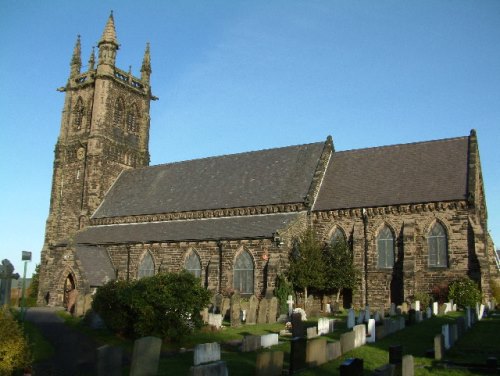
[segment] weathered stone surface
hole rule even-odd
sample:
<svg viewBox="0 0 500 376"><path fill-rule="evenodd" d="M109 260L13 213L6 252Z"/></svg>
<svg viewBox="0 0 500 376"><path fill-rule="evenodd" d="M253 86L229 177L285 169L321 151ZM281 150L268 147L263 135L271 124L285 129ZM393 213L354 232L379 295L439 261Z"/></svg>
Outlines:
<svg viewBox="0 0 500 376"><path fill-rule="evenodd" d="M315 327L308 327L307 330L307 339L311 339L317 337L318 337L317 328Z"/></svg>
<svg viewBox="0 0 500 376"><path fill-rule="evenodd" d="M370 319L368 322L366 341L366 342L373 343L376 341L376 332L375 327L376 329L375 320L376 319Z"/></svg>
<svg viewBox="0 0 500 376"><path fill-rule="evenodd" d="M158 371L159 361L162 340L158 338L149 336L138 339L134 342L130 374L132 376L145 376L156 375Z"/></svg>
<svg viewBox="0 0 500 376"><path fill-rule="evenodd" d="M234 293L231 298L230 301L230 318L231 326L233 327L237 327L241 325L241 317L240 296L238 293Z"/></svg>
<svg viewBox="0 0 500 376"><path fill-rule="evenodd" d="M257 354L256 365L256 375L269 376L281 376L283 371L283 365L284 353L281 351L268 351L266 352L261 352Z"/></svg>
<svg viewBox="0 0 500 376"><path fill-rule="evenodd" d="M331 361L341 356L342 354L341 341L336 341L338 342L328 342L326 345L326 353L327 361Z"/></svg>
<svg viewBox="0 0 500 376"><path fill-rule="evenodd" d="M223 361L218 361L206 364L202 364L190 367L189 374L191 376L228 376L228 371L226 363Z"/></svg>
<svg viewBox="0 0 500 376"><path fill-rule="evenodd" d="M301 370L306 368L306 348L307 340L303 338L293 338L290 343L291 347L290 358L289 374L293 374Z"/></svg>
<svg viewBox="0 0 500 376"><path fill-rule="evenodd" d="M326 338L318 338L311 340L307 341L306 350L306 362L309 367L316 367L321 365L327 362L326 344L327 344Z"/></svg>
<svg viewBox="0 0 500 376"><path fill-rule="evenodd" d="M278 344L278 338L279 338L278 334L274 333L269 333L271 334L263 335L261 337L261 345L263 348L267 348Z"/></svg>
<svg viewBox="0 0 500 376"><path fill-rule="evenodd" d="M347 321L347 328L353 328L355 324L355 314L353 309L351 307L348 312Z"/></svg>
<svg viewBox="0 0 500 376"><path fill-rule="evenodd" d="M220 329L222 326L223 318L222 314L215 314L209 313L208 316L208 324L216 328L216 329Z"/></svg>
<svg viewBox="0 0 500 376"><path fill-rule="evenodd" d="M257 319L257 311L259 303L257 297L253 294L249 299L249 306L246 319L246 324L255 324Z"/></svg>
<svg viewBox="0 0 500 376"><path fill-rule="evenodd" d="M442 360L444 356L445 350L444 339L442 334L437 334L434 338L434 358L437 360Z"/></svg>
<svg viewBox="0 0 500 376"><path fill-rule="evenodd" d="M267 322L268 313L269 309L269 303L268 299L265 299L265 298L260 300L259 306L257 319L257 323L259 324L263 324Z"/></svg>
<svg viewBox="0 0 500 376"><path fill-rule="evenodd" d="M269 301L268 310L268 318L267 322L270 323L275 323L276 321L277 316L278 312L278 300L277 298L273 296Z"/></svg>
<svg viewBox="0 0 500 376"><path fill-rule="evenodd" d="M194 365L196 366L204 363L208 363L218 361L221 359L221 352L219 343L214 342L210 343L200 344L196 345L194 349Z"/></svg>
<svg viewBox="0 0 500 376"><path fill-rule="evenodd" d="M366 328L364 324L362 324L354 326L353 331L355 334L355 342L354 347L358 347L362 346L366 344Z"/></svg>
<svg viewBox="0 0 500 376"><path fill-rule="evenodd" d="M347 332L342 334L340 338L342 353L343 354L345 354L355 348L356 342L356 335L354 331L350 332Z"/></svg>
<svg viewBox="0 0 500 376"><path fill-rule="evenodd" d="M257 350L261 348L261 336L255 335L248 335L244 337L243 336L242 345L242 351L245 352L252 352Z"/></svg>
<svg viewBox="0 0 500 376"><path fill-rule="evenodd" d="M402 376L414 376L414 359L412 355L404 355L402 359Z"/></svg>

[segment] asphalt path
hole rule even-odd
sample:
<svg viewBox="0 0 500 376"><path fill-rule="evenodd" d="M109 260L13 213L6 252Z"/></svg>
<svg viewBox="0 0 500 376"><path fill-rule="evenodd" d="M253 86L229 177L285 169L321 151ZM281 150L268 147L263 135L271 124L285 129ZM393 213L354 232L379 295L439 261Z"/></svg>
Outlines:
<svg viewBox="0 0 500 376"><path fill-rule="evenodd" d="M33 368L33 374L37 376L60 376L58 375L70 376L97 375L96 362L97 364L96 352L97 344L89 337L64 324L64 320L56 314L57 310L49 307L34 307L28 309L26 313L25 319L35 325L46 339L53 347L55 352L51 358L35 364Z"/></svg>

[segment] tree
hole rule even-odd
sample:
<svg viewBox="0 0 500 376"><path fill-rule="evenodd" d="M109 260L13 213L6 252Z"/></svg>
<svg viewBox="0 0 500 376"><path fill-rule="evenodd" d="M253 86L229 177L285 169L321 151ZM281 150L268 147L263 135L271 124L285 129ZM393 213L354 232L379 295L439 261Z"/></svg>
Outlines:
<svg viewBox="0 0 500 376"><path fill-rule="evenodd" d="M308 289L313 288L321 291L325 285L325 266L323 256L323 246L317 239L315 234L312 229L307 229L301 236L294 246L290 256L290 264L288 272L288 278L292 283L295 288L303 289L305 300L307 304Z"/></svg>
<svg viewBox="0 0 500 376"><path fill-rule="evenodd" d="M39 278L40 268L40 264L37 264L34 273L32 274L32 278L29 290L29 297L35 299L37 298L39 286Z"/></svg>
<svg viewBox="0 0 500 376"><path fill-rule="evenodd" d="M344 289L355 289L359 276L359 272L355 267L352 253L345 241L340 240L326 247L323 255L325 267L324 269L326 274L324 286L326 290L335 290L337 293L336 298L336 302L338 302L341 294Z"/></svg>
<svg viewBox="0 0 500 376"><path fill-rule="evenodd" d="M468 306L471 307L475 307L476 304L481 302L481 292L477 284L471 279L467 277L463 277L451 283L449 287L449 291L448 298L450 299L460 307L464 308Z"/></svg>

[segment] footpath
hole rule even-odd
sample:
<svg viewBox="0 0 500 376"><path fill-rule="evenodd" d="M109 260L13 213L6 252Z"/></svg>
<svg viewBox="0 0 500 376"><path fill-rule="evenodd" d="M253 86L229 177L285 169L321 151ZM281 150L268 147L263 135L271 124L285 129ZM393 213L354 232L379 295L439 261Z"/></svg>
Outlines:
<svg viewBox="0 0 500 376"><path fill-rule="evenodd" d="M96 352L95 350L98 345L90 338L84 334L64 324L64 320L56 314L57 310L49 307L34 307L28 309L25 317L26 321L33 323L40 331L43 336L50 342L54 349L54 354L51 358L38 363L34 364L33 370L34 375L41 376L65 376L72 375L77 376L92 375L96 375Z"/></svg>

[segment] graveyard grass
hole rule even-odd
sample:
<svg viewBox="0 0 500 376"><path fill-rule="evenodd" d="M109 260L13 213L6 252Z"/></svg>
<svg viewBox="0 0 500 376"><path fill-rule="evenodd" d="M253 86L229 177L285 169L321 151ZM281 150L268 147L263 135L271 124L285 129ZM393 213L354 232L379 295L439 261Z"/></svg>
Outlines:
<svg viewBox="0 0 500 376"><path fill-rule="evenodd" d="M433 348L433 337L441 332L441 326L452 322L464 313L453 312L443 316L439 316L405 328L374 343L357 348L335 360L318 367L302 371L299 375L324 375L339 374L339 366L345 359L356 357L363 358L365 374L371 374L376 368L388 363L389 355L388 350L391 345L403 345L403 354L413 354L416 375L441 375L445 376L458 375L472 375L473 373L464 369L444 367L444 362L437 362L425 356L426 351ZM214 342L220 342L222 351L221 359L226 362L230 375L254 375L257 352L241 353L238 348L239 342L246 335L261 335L271 333L277 333L284 328L284 324L267 324L245 325L234 328L229 327L226 321L223 330L211 331L205 328L195 332L180 343L163 343L159 374L187 374L189 369L193 364L193 352L185 349L192 349L196 344ZM497 337L500 332L500 316L480 320L461 337L452 349L446 352L444 360L459 363L471 363L484 364L488 356L495 355L500 359L500 342ZM87 333L93 335L98 342L119 345L132 352L132 341L121 339L104 330L96 330L84 329ZM335 331L325 336L329 341L338 341L341 334L347 331L345 315L336 316ZM285 351L283 368L289 368L290 337L280 337L280 345L274 346L271 351ZM67 323L80 329L84 327L78 320L62 314ZM315 319L305 323L304 327L317 325Z"/></svg>

